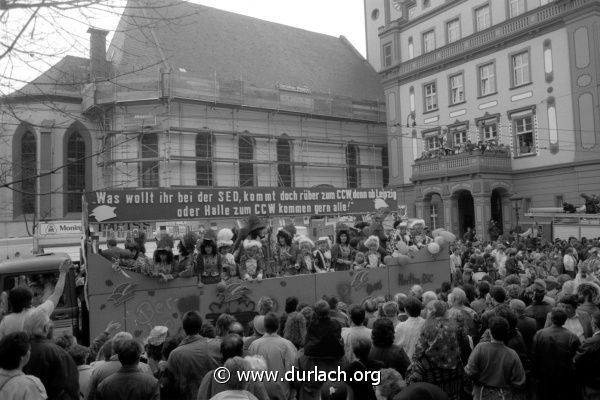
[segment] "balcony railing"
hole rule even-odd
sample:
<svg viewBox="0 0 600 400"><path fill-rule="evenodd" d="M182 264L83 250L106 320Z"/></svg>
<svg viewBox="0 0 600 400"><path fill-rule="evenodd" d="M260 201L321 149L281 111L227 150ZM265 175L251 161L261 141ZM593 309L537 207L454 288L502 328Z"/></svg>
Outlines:
<svg viewBox="0 0 600 400"><path fill-rule="evenodd" d="M495 42L507 39L507 37L525 33L563 17L564 14L589 4L595 3L599 0L573 0L567 1L563 0L544 6L535 9L520 16L516 17L460 40L390 68L381 72L383 80L394 79L402 79L417 72L422 73L425 69L433 68L437 62L448 62L463 55L467 52L472 53L488 48Z"/></svg>
<svg viewBox="0 0 600 400"><path fill-rule="evenodd" d="M451 155L433 158L415 160L413 167L412 181L444 177L459 176L459 175L483 173L511 173L511 159L509 153L486 153L480 154L478 150L474 150L473 154L465 153L457 155Z"/></svg>

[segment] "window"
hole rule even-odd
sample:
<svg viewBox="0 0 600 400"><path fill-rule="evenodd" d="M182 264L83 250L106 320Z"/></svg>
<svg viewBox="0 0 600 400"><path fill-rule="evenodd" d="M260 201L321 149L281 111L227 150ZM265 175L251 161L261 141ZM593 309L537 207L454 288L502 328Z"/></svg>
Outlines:
<svg viewBox="0 0 600 400"><path fill-rule="evenodd" d="M491 19L490 8L489 4L484 6L480 7L475 10L475 28L476 32L484 30L491 26Z"/></svg>
<svg viewBox="0 0 600 400"><path fill-rule="evenodd" d="M431 30L426 32L422 34L423 46L423 53L426 53L435 50L435 34L434 30Z"/></svg>
<svg viewBox="0 0 600 400"><path fill-rule="evenodd" d="M195 144L195 152L196 158L200 158L196 162L196 185L199 186L209 187L213 186L213 169L212 160L213 154L212 147L213 136L207 132L205 133L200 133L196 135Z"/></svg>
<svg viewBox="0 0 600 400"><path fill-rule="evenodd" d="M408 59L410 59L414 58L414 47L413 38L411 37L409 37L408 42Z"/></svg>
<svg viewBox="0 0 600 400"><path fill-rule="evenodd" d="M432 151L441 148L441 143L439 137L439 130L434 130L436 131L432 131L424 133L424 137L425 149L427 151Z"/></svg>
<svg viewBox="0 0 600 400"><path fill-rule="evenodd" d="M67 144L67 166L66 170L67 176L67 212L82 212L82 202L81 197L86 188L85 182L86 166L86 162L85 158L86 154L85 142L79 131L73 131L70 135Z"/></svg>
<svg viewBox="0 0 600 400"><path fill-rule="evenodd" d="M460 39L461 34L460 29L460 21L458 18L451 21L447 22L446 27L446 31L447 43L451 43L456 41Z"/></svg>
<svg viewBox="0 0 600 400"><path fill-rule="evenodd" d="M481 140L485 141L490 140L496 140L498 137L498 125L496 119L488 121L482 121L480 129L480 136Z"/></svg>
<svg viewBox="0 0 600 400"><path fill-rule="evenodd" d="M388 152L388 148L383 146L382 151L382 173L383 187L387 187L389 183L389 165Z"/></svg>
<svg viewBox="0 0 600 400"><path fill-rule="evenodd" d="M479 82L480 96L485 96L496 93L495 68L495 63L489 63L479 67Z"/></svg>
<svg viewBox="0 0 600 400"><path fill-rule="evenodd" d="M508 4L509 18L512 18L517 16L525 12L525 0L508 0Z"/></svg>
<svg viewBox="0 0 600 400"><path fill-rule="evenodd" d="M562 195L556 195L555 198L555 207L559 207L562 208L564 200Z"/></svg>
<svg viewBox="0 0 600 400"><path fill-rule="evenodd" d="M27 131L22 137L21 142L21 162L20 169L22 182L20 183L21 197L21 209L23 214L32 214L36 212L36 205L37 179L33 177L37 174L37 141L35 136L31 131Z"/></svg>
<svg viewBox="0 0 600 400"><path fill-rule="evenodd" d="M416 6L413 6L408 9L408 19L412 19L414 17L416 10Z"/></svg>
<svg viewBox="0 0 600 400"><path fill-rule="evenodd" d="M383 61L384 67L388 67L392 65L392 43L388 43L383 45Z"/></svg>
<svg viewBox="0 0 600 400"><path fill-rule="evenodd" d="M143 160L140 165L140 177L141 179L140 186L145 188L150 187L159 187L159 164L158 137L156 133L142 133L140 141L141 149L141 157Z"/></svg>
<svg viewBox="0 0 600 400"><path fill-rule="evenodd" d="M425 112L433 111L438 109L437 92L436 84L434 81L433 83L427 84L424 86Z"/></svg>
<svg viewBox="0 0 600 400"><path fill-rule="evenodd" d="M511 56L512 78L512 86L515 87L520 86L526 84L530 82L530 77L529 52L525 51Z"/></svg>
<svg viewBox="0 0 600 400"><path fill-rule="evenodd" d="M354 145L348 145L346 148L347 177L347 184L349 188L357 188L359 185L359 173L357 167L359 160L359 150L358 146Z"/></svg>
<svg viewBox="0 0 600 400"><path fill-rule="evenodd" d="M438 217L439 217L438 213L437 204L432 203L431 205L430 203L430 229L434 230L438 228Z"/></svg>
<svg viewBox="0 0 600 400"><path fill-rule="evenodd" d="M466 143L468 139L466 126L462 125L462 126L454 128L452 132L453 136L454 145L460 145Z"/></svg>
<svg viewBox="0 0 600 400"><path fill-rule="evenodd" d="M516 155L518 156L531 154L535 153L535 147L533 131L533 115L530 115L522 117L513 119L514 133L515 131Z"/></svg>
<svg viewBox="0 0 600 400"><path fill-rule="evenodd" d="M292 142L288 139L280 138L277 142L277 159L278 187L293 187L293 178L292 155Z"/></svg>
<svg viewBox="0 0 600 400"><path fill-rule="evenodd" d="M255 181L254 164L251 162L243 162L246 161L252 161L254 158L254 141L252 137L244 136L240 136L238 143L239 174L239 187L250 187L255 186Z"/></svg>
<svg viewBox="0 0 600 400"><path fill-rule="evenodd" d="M450 104L452 105L461 103L465 101L464 82L464 77L462 73L451 76L449 79L450 87Z"/></svg>
<svg viewBox="0 0 600 400"><path fill-rule="evenodd" d="M425 9L429 8L431 4L430 0L423 0L422 4L422 8Z"/></svg>

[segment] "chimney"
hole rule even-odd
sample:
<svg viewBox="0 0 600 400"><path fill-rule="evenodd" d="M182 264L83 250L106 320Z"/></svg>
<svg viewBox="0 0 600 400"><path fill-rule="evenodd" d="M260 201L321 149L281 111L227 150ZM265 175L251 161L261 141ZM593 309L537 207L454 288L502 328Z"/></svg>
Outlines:
<svg viewBox="0 0 600 400"><path fill-rule="evenodd" d="M106 38L108 31L106 30L98 29L90 27L87 32L90 34L90 68L91 80L94 81L108 78L109 74L108 67L108 63L106 59Z"/></svg>

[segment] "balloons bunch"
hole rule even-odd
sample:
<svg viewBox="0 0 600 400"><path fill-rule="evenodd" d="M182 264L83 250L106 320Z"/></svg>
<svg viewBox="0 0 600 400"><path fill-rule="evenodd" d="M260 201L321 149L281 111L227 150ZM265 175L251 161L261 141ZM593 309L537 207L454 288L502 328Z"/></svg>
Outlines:
<svg viewBox="0 0 600 400"><path fill-rule="evenodd" d="M443 246L447 243L452 243L456 241L456 237L453 233L449 232L442 228L438 228L432 232L433 238L434 236L434 241L428 244L427 247L428 251L432 256L436 256L440 251Z"/></svg>

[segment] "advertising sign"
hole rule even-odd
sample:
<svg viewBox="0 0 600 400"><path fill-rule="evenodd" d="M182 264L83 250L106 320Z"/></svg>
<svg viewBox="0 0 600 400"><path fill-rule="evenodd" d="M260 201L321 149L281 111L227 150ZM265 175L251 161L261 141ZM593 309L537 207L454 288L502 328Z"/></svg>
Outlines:
<svg viewBox="0 0 600 400"><path fill-rule="evenodd" d="M138 190L115 190L90 192L86 196L90 222L126 222L167 220L171 221L210 218L242 218L252 214L260 216L281 217L320 215L336 215L359 214L374 212L383 208L397 209L397 196L394 190L337 188L315 189L289 188L264 188L230 189L160 189Z"/></svg>
<svg viewBox="0 0 600 400"><path fill-rule="evenodd" d="M51 222L40 222L39 227L39 231L40 235L45 236L54 235L77 234L82 234L82 221L53 221Z"/></svg>

